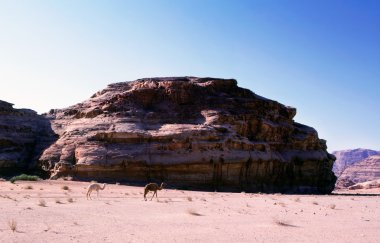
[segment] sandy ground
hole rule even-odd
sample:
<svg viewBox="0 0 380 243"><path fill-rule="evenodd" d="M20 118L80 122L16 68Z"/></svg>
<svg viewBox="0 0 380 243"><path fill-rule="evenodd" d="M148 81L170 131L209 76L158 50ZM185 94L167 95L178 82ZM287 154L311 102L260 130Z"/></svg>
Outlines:
<svg viewBox="0 0 380 243"><path fill-rule="evenodd" d="M96 192L92 194L93 200L85 200L86 188L89 182L51 181L27 182L7 182L0 182L0 242L174 242L380 242L380 195L293 195L271 194L225 193L185 191L167 189L158 192L158 200L143 201L143 188L113 184L108 184L105 190L100 192L97 199ZM15 232L11 230L12 221L16 225ZM372 189L371 193L380 193ZM63 189L66 185L68 190Z"/></svg>

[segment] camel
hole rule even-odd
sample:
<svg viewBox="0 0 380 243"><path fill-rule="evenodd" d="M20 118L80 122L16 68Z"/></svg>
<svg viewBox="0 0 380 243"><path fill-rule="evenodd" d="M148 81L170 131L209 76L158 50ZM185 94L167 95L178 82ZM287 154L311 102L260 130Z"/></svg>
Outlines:
<svg viewBox="0 0 380 243"><path fill-rule="evenodd" d="M87 189L87 201L89 197L92 201L91 195L90 197L91 192L95 190L96 192L97 190L97 196L99 196L99 190L104 190L106 185L104 184L103 183L103 187L100 187L102 186L96 183L93 183L89 185Z"/></svg>
<svg viewBox="0 0 380 243"><path fill-rule="evenodd" d="M149 191L153 191L154 192L152 197L151 200L152 200L155 194L157 199L157 190L162 190L164 185L166 184L162 182L160 186L159 186L155 183L150 183L145 186L144 191L144 197L145 201L147 200L146 196Z"/></svg>

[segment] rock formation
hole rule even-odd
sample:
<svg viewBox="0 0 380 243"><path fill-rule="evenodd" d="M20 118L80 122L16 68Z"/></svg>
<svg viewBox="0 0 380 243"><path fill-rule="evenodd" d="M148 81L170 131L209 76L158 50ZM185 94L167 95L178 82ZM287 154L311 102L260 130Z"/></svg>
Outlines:
<svg viewBox="0 0 380 243"><path fill-rule="evenodd" d="M292 121L296 113L295 108L287 107L277 102L258 96L249 90L238 87L236 80L230 79L179 77L177 78L149 78L112 84L105 89L94 94L90 99L65 109L52 110L45 116L51 120L53 130L59 135L59 139L44 152L40 159L44 169L50 171L52 178L69 175L79 179L141 182L154 181L164 181L170 186L199 189L260 191L328 193L333 190L336 178L331 170L335 157L326 152L326 142L318 138L317 132L312 128Z"/></svg>
<svg viewBox="0 0 380 243"><path fill-rule="evenodd" d="M376 155L380 155L380 151L371 150L367 149L363 149L359 148L360 149L345 150L337 151L333 152L333 154L336 158L336 160L333 167L333 171L338 178L343 172L346 168L369 157L369 156Z"/></svg>
<svg viewBox="0 0 380 243"><path fill-rule="evenodd" d="M345 169L338 179L337 184L337 188L345 188L350 187L358 183L363 183L363 186L366 184L372 184L370 183L364 183L365 182L375 181L380 179L380 155L375 155L367 158L359 162L353 164Z"/></svg>
<svg viewBox="0 0 380 243"><path fill-rule="evenodd" d="M14 173L17 172L35 168L37 165L36 163L45 148L49 146L54 141L55 135L51 129L50 122L42 116L31 110L25 109L14 109L12 104L0 100L0 174Z"/></svg>

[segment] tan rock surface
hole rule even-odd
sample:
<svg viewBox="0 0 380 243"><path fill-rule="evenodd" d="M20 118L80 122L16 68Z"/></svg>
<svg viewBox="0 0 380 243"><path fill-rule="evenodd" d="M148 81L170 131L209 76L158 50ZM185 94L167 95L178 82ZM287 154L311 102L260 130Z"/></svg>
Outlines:
<svg viewBox="0 0 380 243"><path fill-rule="evenodd" d="M52 178L69 175L79 179L90 179L139 182L156 181L164 181L174 186L185 188L228 190L329 193L333 190L336 179L331 169L335 158L326 151L326 141L318 139L318 134L313 128L294 122L295 109L259 96L248 90L238 87L236 80L208 78L181 77L179 78L155 78L112 84L83 102L63 110L52 110L45 116L51 120L55 132L60 136L56 143L46 150L40 159L45 169L52 171Z"/></svg>

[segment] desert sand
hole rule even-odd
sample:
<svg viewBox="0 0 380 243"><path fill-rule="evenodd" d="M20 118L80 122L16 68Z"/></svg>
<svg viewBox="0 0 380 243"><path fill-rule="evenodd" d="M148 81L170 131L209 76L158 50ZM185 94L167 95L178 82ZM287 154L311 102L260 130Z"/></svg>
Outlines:
<svg viewBox="0 0 380 243"><path fill-rule="evenodd" d="M94 191L91 195L93 200L86 200L86 189L89 182L59 181L46 180L37 182L19 181L13 184L5 181L0 182L0 242L380 242L380 193L379 189L337 192L341 195L296 195L206 192L166 189L158 192L158 199L149 200L153 193L148 194L148 201L143 200L143 187L138 187L115 184L107 184L105 190L99 192L99 198ZM374 194L352 195L357 192Z"/></svg>

